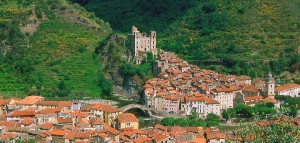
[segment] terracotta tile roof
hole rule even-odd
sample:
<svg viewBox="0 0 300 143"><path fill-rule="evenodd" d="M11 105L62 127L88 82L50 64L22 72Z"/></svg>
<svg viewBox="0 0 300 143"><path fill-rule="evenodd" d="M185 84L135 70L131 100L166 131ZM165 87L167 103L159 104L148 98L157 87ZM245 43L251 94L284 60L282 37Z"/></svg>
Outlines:
<svg viewBox="0 0 300 143"><path fill-rule="evenodd" d="M286 90L290 90L296 88L300 88L300 85L295 83L290 83L286 84L279 86L275 88L275 92L285 91Z"/></svg>
<svg viewBox="0 0 300 143"><path fill-rule="evenodd" d="M251 80L251 77L243 75L242 75L238 77L240 80Z"/></svg>
<svg viewBox="0 0 300 143"><path fill-rule="evenodd" d="M32 117L35 116L37 113L35 111L14 111L12 112L7 114L6 116L11 117L17 117L32 116Z"/></svg>
<svg viewBox="0 0 300 143"><path fill-rule="evenodd" d="M52 133L48 134L44 132L42 132L37 135L43 138L47 138L45 137L52 135L50 134Z"/></svg>
<svg viewBox="0 0 300 143"><path fill-rule="evenodd" d="M7 132L1 136L0 139L0 140L4 141L14 139L18 137L19 135L17 133L13 133Z"/></svg>
<svg viewBox="0 0 300 143"><path fill-rule="evenodd" d="M92 136L101 137L103 139L107 137L109 137L109 135L105 133L99 133Z"/></svg>
<svg viewBox="0 0 300 143"><path fill-rule="evenodd" d="M212 98L205 98L206 105L207 104L220 104L218 101Z"/></svg>
<svg viewBox="0 0 300 143"><path fill-rule="evenodd" d="M40 110L39 109L38 114L55 114L61 111L61 108L44 108L46 109Z"/></svg>
<svg viewBox="0 0 300 143"><path fill-rule="evenodd" d="M59 124L72 123L73 123L72 118L62 118L58 117L57 120L58 125Z"/></svg>
<svg viewBox="0 0 300 143"><path fill-rule="evenodd" d="M170 63L178 63L182 62L182 60L178 58L174 59L170 59L169 62Z"/></svg>
<svg viewBox="0 0 300 143"><path fill-rule="evenodd" d="M207 137L208 140L213 139L225 139L226 138L225 134L221 133L209 133L208 132Z"/></svg>
<svg viewBox="0 0 300 143"><path fill-rule="evenodd" d="M250 96L244 97L245 102L256 100L260 100L263 99L263 96L259 95L255 96Z"/></svg>
<svg viewBox="0 0 300 143"><path fill-rule="evenodd" d="M212 98L200 97L202 96L198 97L188 97L187 96L186 101L205 101L206 104L221 104L219 102Z"/></svg>
<svg viewBox="0 0 300 143"><path fill-rule="evenodd" d="M71 114L75 117L79 117L84 118L88 116L89 114L89 112L86 112L76 111Z"/></svg>
<svg viewBox="0 0 300 143"><path fill-rule="evenodd" d="M65 132L64 130L59 129L55 129L51 131L51 134L54 135L60 136L64 136Z"/></svg>
<svg viewBox="0 0 300 143"><path fill-rule="evenodd" d="M277 100L273 98L267 98L260 100L265 103L272 102L270 103L278 104Z"/></svg>
<svg viewBox="0 0 300 143"><path fill-rule="evenodd" d="M93 105L92 105L91 109L103 111L110 113L121 112L121 110L117 108L104 104L95 104Z"/></svg>
<svg viewBox="0 0 300 143"><path fill-rule="evenodd" d="M7 100L0 100L0 106L6 105Z"/></svg>
<svg viewBox="0 0 300 143"><path fill-rule="evenodd" d="M72 125L66 125L61 128L63 129L68 130L76 132L77 132L81 129L78 127L76 127Z"/></svg>
<svg viewBox="0 0 300 143"><path fill-rule="evenodd" d="M71 107L71 106L73 102L69 101L40 101L36 102L36 105L41 106L53 106L60 107L58 106L65 107Z"/></svg>
<svg viewBox="0 0 300 143"><path fill-rule="evenodd" d="M86 111L84 112L89 111L90 111L92 107L91 105L85 105L87 106L82 106L81 109L81 111Z"/></svg>
<svg viewBox="0 0 300 143"><path fill-rule="evenodd" d="M159 129L163 131L167 131L167 127L164 126L159 124L156 124L154 128Z"/></svg>
<svg viewBox="0 0 300 143"><path fill-rule="evenodd" d="M51 123L45 123L44 125L43 123L42 129L47 130L49 130L52 126L53 128L53 124Z"/></svg>
<svg viewBox="0 0 300 143"><path fill-rule="evenodd" d="M81 118L83 119L79 119L76 124L76 126L81 127L88 127L90 125L89 120L85 119Z"/></svg>
<svg viewBox="0 0 300 143"><path fill-rule="evenodd" d="M81 133L76 133L75 136L75 138L84 139L89 139L91 137L91 133L89 132L79 132Z"/></svg>
<svg viewBox="0 0 300 143"><path fill-rule="evenodd" d="M264 83L264 81L260 79L256 79L252 81L252 84L255 84Z"/></svg>
<svg viewBox="0 0 300 143"><path fill-rule="evenodd" d="M31 119L27 118L23 120L22 120L21 124L25 125L29 125L33 123L34 121Z"/></svg>
<svg viewBox="0 0 300 143"><path fill-rule="evenodd" d="M11 127L17 126L18 124L14 121L2 121L1 123L0 121L0 126ZM20 127L20 124L19 125Z"/></svg>
<svg viewBox="0 0 300 143"><path fill-rule="evenodd" d="M33 105L37 102L44 99L44 97L40 96L28 96L26 97L22 100L19 102L17 103L20 105Z"/></svg>
<svg viewBox="0 0 300 143"><path fill-rule="evenodd" d="M90 119L90 123L93 125L96 125L103 124L103 119L101 118L92 118L94 119Z"/></svg>
<svg viewBox="0 0 300 143"><path fill-rule="evenodd" d="M206 143L206 138L200 138L197 137L193 138L194 139L190 142L193 143Z"/></svg>
<svg viewBox="0 0 300 143"><path fill-rule="evenodd" d="M145 136L142 136L134 140L135 143L143 143L147 141L151 141L152 139Z"/></svg>
<svg viewBox="0 0 300 143"><path fill-rule="evenodd" d="M244 91L251 92L258 92L259 89L257 87L250 85L245 86L242 90Z"/></svg>
<svg viewBox="0 0 300 143"><path fill-rule="evenodd" d="M74 133L70 131L69 131L67 132L66 132L63 138L71 140L74 140L75 138L75 133Z"/></svg>
<svg viewBox="0 0 300 143"><path fill-rule="evenodd" d="M89 143L87 141L83 141L77 140L73 143Z"/></svg>
<svg viewBox="0 0 300 143"><path fill-rule="evenodd" d="M160 133L153 135L153 138L155 142L159 142L164 140L168 138L169 138L169 136L167 132L163 132L161 133Z"/></svg>
<svg viewBox="0 0 300 143"><path fill-rule="evenodd" d="M134 114L128 113L121 113L123 114L119 114L117 117L118 122L122 123L131 122L138 122L138 120Z"/></svg>

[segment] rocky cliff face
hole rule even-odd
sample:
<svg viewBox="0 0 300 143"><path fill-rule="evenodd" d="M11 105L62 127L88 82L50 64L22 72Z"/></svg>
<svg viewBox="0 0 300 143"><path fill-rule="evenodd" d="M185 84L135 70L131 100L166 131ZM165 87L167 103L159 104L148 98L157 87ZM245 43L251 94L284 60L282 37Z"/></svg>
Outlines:
<svg viewBox="0 0 300 143"><path fill-rule="evenodd" d="M106 74L106 78L108 78L112 80L114 85L114 93L115 93L121 96L128 97L138 96L139 91L142 89L143 83L142 85L142 80L137 76L131 76L133 77L125 76L121 75L119 71L120 66L122 63L131 62L132 60L131 51L126 46L127 36L120 34L113 34L104 42L100 44L100 45L96 52L99 54L99 58L102 64L102 69Z"/></svg>

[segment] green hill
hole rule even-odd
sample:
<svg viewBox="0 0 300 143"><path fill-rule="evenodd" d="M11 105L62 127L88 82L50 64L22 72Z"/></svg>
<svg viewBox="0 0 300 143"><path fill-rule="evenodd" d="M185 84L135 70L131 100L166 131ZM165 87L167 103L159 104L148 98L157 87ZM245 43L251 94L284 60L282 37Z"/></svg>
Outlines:
<svg viewBox="0 0 300 143"><path fill-rule="evenodd" d="M299 40L300 36L300 2L296 0L255 0L243 1L233 0L231 1L217 0L119 0L90 0L83 6L89 11L94 12L98 16L109 22L114 30L126 33L129 32L132 25L139 27L143 31L158 30L158 46L163 49L176 52L181 57L204 68L209 68L231 74L245 74L254 77L261 77L270 70L277 75L281 74L285 70L296 74L299 69L299 62L300 60L298 47L300 46Z"/></svg>
<svg viewBox="0 0 300 143"><path fill-rule="evenodd" d="M57 95L68 96L98 96L101 90L97 85L97 78L99 71L100 64L97 56L94 52L99 43L111 33L111 29L109 24L98 18L93 14L88 12L83 8L77 4L73 4L65 0L43 0L43 3L39 0L5 0L0 2L0 29L1 33L0 38L0 94L9 95L14 95L16 91L23 91L34 94L40 94L52 97ZM63 92L58 93L59 89Z"/></svg>

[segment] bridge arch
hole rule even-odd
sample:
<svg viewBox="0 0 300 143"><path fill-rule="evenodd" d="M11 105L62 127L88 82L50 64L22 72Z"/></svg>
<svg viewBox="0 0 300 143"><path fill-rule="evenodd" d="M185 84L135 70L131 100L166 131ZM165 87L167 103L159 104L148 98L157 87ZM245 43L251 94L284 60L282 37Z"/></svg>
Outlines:
<svg viewBox="0 0 300 143"><path fill-rule="evenodd" d="M158 116L158 114L157 116L158 112L147 107L143 105L137 104L130 104L125 106L121 108L120 109L124 112L125 112L131 109L137 108L144 111L144 112L149 114L150 117L154 117L158 119L161 119L165 117L161 116Z"/></svg>
<svg viewBox="0 0 300 143"><path fill-rule="evenodd" d="M148 113L148 114L151 118L153 116L151 111L152 110L143 105L135 104L130 104L128 105L127 105L121 108L122 111L125 112L131 109L135 109L136 108L141 110L145 112L143 113Z"/></svg>

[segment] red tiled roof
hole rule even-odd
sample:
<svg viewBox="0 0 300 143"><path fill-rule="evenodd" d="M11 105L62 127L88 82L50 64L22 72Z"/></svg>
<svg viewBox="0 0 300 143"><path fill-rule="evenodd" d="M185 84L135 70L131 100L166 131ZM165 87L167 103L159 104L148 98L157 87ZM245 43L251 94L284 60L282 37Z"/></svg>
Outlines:
<svg viewBox="0 0 300 143"><path fill-rule="evenodd" d="M6 101L8 100L0 100L0 105L6 105Z"/></svg>
<svg viewBox="0 0 300 143"><path fill-rule="evenodd" d="M34 120L28 118L24 119L21 123L21 124L25 125L29 125L34 122L32 121Z"/></svg>
<svg viewBox="0 0 300 143"><path fill-rule="evenodd" d="M122 123L131 122L138 122L138 120L134 114L128 113L121 113L123 114L119 114L117 117L118 122Z"/></svg>
<svg viewBox="0 0 300 143"><path fill-rule="evenodd" d="M89 139L91 135L91 133L89 132L79 132L81 133L76 133L75 136L75 138L85 139Z"/></svg>
<svg viewBox="0 0 300 143"><path fill-rule="evenodd" d="M95 119L90 119L90 122L92 125L96 125L103 124L103 119L101 118L93 118Z"/></svg>
<svg viewBox="0 0 300 143"><path fill-rule="evenodd" d="M61 108L46 108L42 110L39 110L38 113L41 114L55 114L59 112L60 110L61 112Z"/></svg>
<svg viewBox="0 0 300 143"><path fill-rule="evenodd" d="M69 123L73 123L72 118L62 118L58 117L57 119L57 123L60 124Z"/></svg>
<svg viewBox="0 0 300 143"><path fill-rule="evenodd" d="M164 126L159 124L156 124L154 128L159 129L165 131L167 131L167 127Z"/></svg>
<svg viewBox="0 0 300 143"><path fill-rule="evenodd" d="M44 125L43 123L42 129L47 130L48 130L54 125L51 123L45 123Z"/></svg>
<svg viewBox="0 0 300 143"><path fill-rule="evenodd" d="M167 132L164 132L160 133L153 135L153 140L154 138L155 142L159 142L164 140L168 138L169 138L169 136Z"/></svg>
<svg viewBox="0 0 300 143"><path fill-rule="evenodd" d="M56 129L55 129L51 131L51 134L54 135L60 136L64 136L65 132L64 130Z"/></svg>
<svg viewBox="0 0 300 143"><path fill-rule="evenodd" d="M259 95L255 96L248 96L244 98L245 100L245 102L255 100L259 100L263 99L263 96Z"/></svg>
<svg viewBox="0 0 300 143"><path fill-rule="evenodd" d="M121 112L121 110L117 108L104 104L93 104L91 108L95 110L98 110L108 112L108 113Z"/></svg>
<svg viewBox="0 0 300 143"><path fill-rule="evenodd" d="M109 136L108 134L104 133L99 133L92 136L97 136L102 138L103 139Z"/></svg>
<svg viewBox="0 0 300 143"><path fill-rule="evenodd" d="M31 116L35 116L37 113L34 111L14 111L6 115L9 117L16 117Z"/></svg>
<svg viewBox="0 0 300 143"><path fill-rule="evenodd" d="M135 143L143 143L147 141L151 141L152 139L145 136L142 136L134 140Z"/></svg>
<svg viewBox="0 0 300 143"><path fill-rule="evenodd" d="M18 137L18 134L14 133L6 132L8 133L3 134L0 138L0 140L4 141L14 139Z"/></svg>
<svg viewBox="0 0 300 143"><path fill-rule="evenodd" d="M26 97L22 100L19 102L17 103L20 105L33 105L37 102L44 99L44 97L40 96L28 96Z"/></svg>
<svg viewBox="0 0 300 143"><path fill-rule="evenodd" d="M245 86L242 90L244 91L251 92L258 92L259 89L257 87L250 85Z"/></svg>
<svg viewBox="0 0 300 143"><path fill-rule="evenodd" d="M288 90L296 88L300 88L300 85L295 83L290 83L286 84L276 87L275 90L277 92Z"/></svg>

